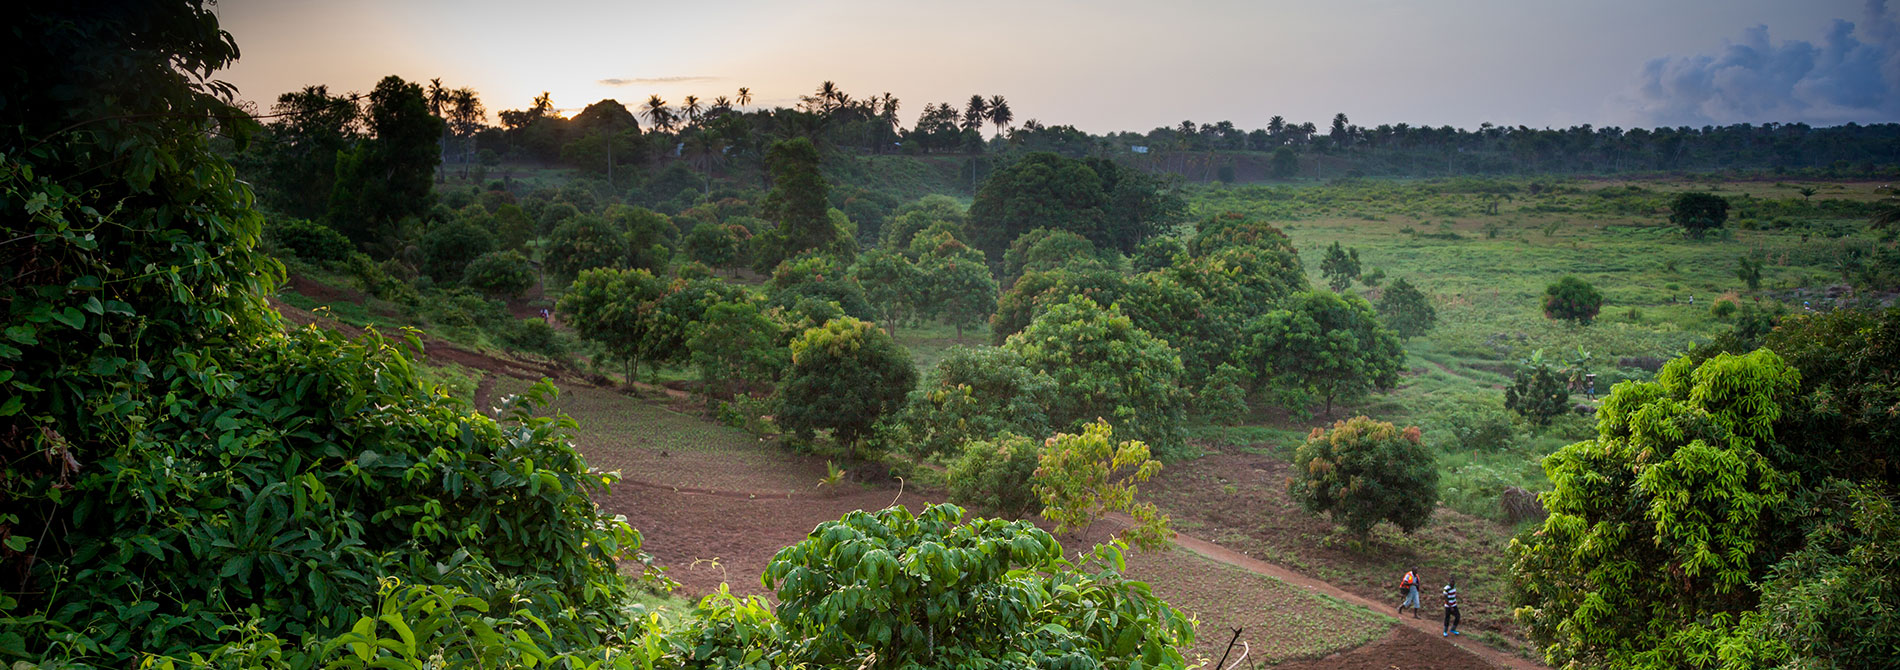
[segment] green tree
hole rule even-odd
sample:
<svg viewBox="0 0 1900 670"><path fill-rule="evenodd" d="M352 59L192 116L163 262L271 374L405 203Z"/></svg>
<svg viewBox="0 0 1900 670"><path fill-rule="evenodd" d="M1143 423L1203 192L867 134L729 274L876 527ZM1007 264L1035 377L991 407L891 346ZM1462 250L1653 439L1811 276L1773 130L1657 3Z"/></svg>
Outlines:
<svg viewBox="0 0 1900 670"><path fill-rule="evenodd" d="M1401 337L1407 339L1425 334L1434 327L1437 315L1429 297L1405 279L1401 278L1396 280L1382 292L1376 308L1385 324Z"/></svg>
<svg viewBox="0 0 1900 670"><path fill-rule="evenodd" d="M598 268L622 268L626 266L626 248L625 235L618 228L599 216L585 215L572 218L561 224L550 234L544 259L545 267L552 276L564 279L575 277L587 270Z"/></svg>
<svg viewBox="0 0 1900 670"><path fill-rule="evenodd" d="M1762 276L1763 263L1757 259L1748 256L1744 256L1738 259L1737 270L1737 277L1745 283L1751 291L1759 289Z"/></svg>
<svg viewBox="0 0 1900 670"><path fill-rule="evenodd" d="M356 128L362 112L356 100L349 96L331 96L326 86L316 85L280 95L272 109L273 118L252 152L260 154L262 171L258 183L273 205L294 216L315 219L325 215L335 180L338 154L349 149L358 139Z"/></svg>
<svg viewBox="0 0 1900 670"><path fill-rule="evenodd" d="M1187 252L1186 246L1177 237L1171 236L1149 238L1139 246L1131 259L1133 269L1137 274L1160 270L1174 266L1178 262L1185 259Z"/></svg>
<svg viewBox="0 0 1900 670"><path fill-rule="evenodd" d="M1377 523L1387 520L1409 534L1429 522L1437 500L1438 470L1434 454L1422 444L1421 433L1415 426L1401 430L1392 424L1361 416L1335 422L1330 429L1314 429L1296 451L1293 460L1294 475L1288 479L1289 494L1310 512L1327 514L1334 522L1363 539Z"/></svg>
<svg viewBox="0 0 1900 670"><path fill-rule="evenodd" d="M1681 193L1671 200L1670 207L1670 221L1683 228L1690 237L1699 238L1709 230L1722 228L1728 217L1729 203L1722 197L1707 193Z"/></svg>
<svg viewBox="0 0 1900 670"><path fill-rule="evenodd" d="M1124 560L1120 545L1103 545L1071 564L1054 538L1029 523L986 519L964 521L961 508L937 504L914 516L901 506L876 512L853 511L839 521L820 524L805 540L776 554L761 581L778 596L776 641L797 641L774 667L943 667L1060 666L1185 668L1179 649L1191 646L1194 631L1188 619L1153 596L1147 588L1120 575Z"/></svg>
<svg viewBox="0 0 1900 670"><path fill-rule="evenodd" d="M1329 287L1336 293L1344 291L1352 281L1360 276L1361 268L1356 249L1344 249L1338 242L1334 242L1328 249L1321 265L1321 272L1328 280Z"/></svg>
<svg viewBox="0 0 1900 670"><path fill-rule="evenodd" d="M1289 298L1282 307L1246 323L1243 333L1247 346L1244 356L1256 385L1269 385L1281 391L1316 395L1325 399L1325 413L1330 414L1336 399L1356 397L1374 389L1387 389L1395 385L1406 358L1397 336L1378 322L1366 300L1353 294L1345 296L1323 291L1310 291Z"/></svg>
<svg viewBox="0 0 1900 670"><path fill-rule="evenodd" d="M624 232L627 256L632 267L644 268L660 273L668 265L671 249L677 244L678 230L670 217L644 208L616 204L607 208L604 215L611 224Z"/></svg>
<svg viewBox="0 0 1900 670"><path fill-rule="evenodd" d="M1103 265L1094 244L1077 234L1066 231L1037 228L1025 233L1012 242L1002 258L1002 275L1006 281L1012 281L1027 272L1050 270L1074 264Z"/></svg>
<svg viewBox="0 0 1900 670"><path fill-rule="evenodd" d="M689 257L712 268L732 268L736 277L737 268L736 264L739 254L739 240L728 225L720 223L700 223L691 229L683 243Z"/></svg>
<svg viewBox="0 0 1900 670"><path fill-rule="evenodd" d="M926 299L923 275L914 263L904 255L879 248L860 255L850 269L850 275L864 290L866 300L879 314L886 330L895 336L900 325L917 314Z"/></svg>
<svg viewBox="0 0 1900 670"><path fill-rule="evenodd" d="M1299 172L1299 160L1290 147L1280 146L1273 151L1270 158L1270 172L1275 179L1286 180L1296 177Z"/></svg>
<svg viewBox="0 0 1900 670"><path fill-rule="evenodd" d="M742 299L717 303L707 308L702 319L690 326L686 345L692 363L709 389L717 383L724 394L731 394L733 385L740 382L763 383L777 380L790 362L790 350L784 346L779 326L765 315L756 300Z"/></svg>
<svg viewBox="0 0 1900 670"><path fill-rule="evenodd" d="M1104 159L1075 160L1048 153L1032 153L992 174L978 189L969 212L972 243L992 258L998 258L1021 233L1040 227L1076 233L1102 247L1130 252L1143 240L1158 233L1186 208L1179 196L1165 190L1158 179Z"/></svg>
<svg viewBox="0 0 1900 670"><path fill-rule="evenodd" d="M952 500L993 512L1003 518L1015 520L1037 510L1040 502L1032 486L1033 476L1040 462L1040 442L1012 433L1003 433L994 438L972 442L964 446L961 453L948 467L945 477L949 484L949 495Z"/></svg>
<svg viewBox="0 0 1900 670"><path fill-rule="evenodd" d="M1125 512L1134 519L1135 524L1119 533L1118 539L1142 549L1167 548L1171 534L1168 517L1153 504L1136 502L1137 485L1150 479L1162 469L1161 463L1151 459L1147 445L1139 441L1114 441L1112 427L1104 420L1098 419L1084 425L1079 434L1060 433L1048 439L1040 450L1039 463L1032 475L1033 487L1043 504L1042 517L1057 523L1057 533L1075 531L1083 537L1094 523L1111 512Z"/></svg>
<svg viewBox="0 0 1900 670"><path fill-rule="evenodd" d="M529 242L536 240L539 236L539 228L520 206L510 203L501 205L494 210L493 217L495 222L497 241L501 249L519 251L525 249Z"/></svg>
<svg viewBox="0 0 1900 670"><path fill-rule="evenodd" d="M829 217L828 187L819 169L819 153L808 139L796 138L775 143L766 153L765 160L773 185L762 207L765 218L775 223L779 246L771 250L773 263L809 250L829 249L840 238L840 232L833 225Z"/></svg>
<svg viewBox="0 0 1900 670"><path fill-rule="evenodd" d="M491 251L495 248L494 236L481 227L469 222L458 220L435 225L421 240L421 249L424 263L423 271L441 283L460 281L468 264L473 259Z"/></svg>
<svg viewBox="0 0 1900 670"><path fill-rule="evenodd" d="M1715 639L1728 634L1740 614L1755 607L1759 596L1752 587L1773 555L1775 524L1797 480L1773 467L1762 452L1776 442L1775 424L1797 395L1800 375L1767 349L1742 356L1722 354L1698 366L1685 357L1667 364L1653 382L1618 383L1599 411L1597 438L1561 448L1543 462L1554 489L1540 496L1549 514L1538 532L1519 536L1510 546L1517 617L1553 667L1571 663L1617 667L1718 667Z"/></svg>
<svg viewBox="0 0 1900 670"><path fill-rule="evenodd" d="M992 343L1000 346L1012 335L1022 331L1043 311L1054 305L1061 304L1076 296L1086 297L1098 304L1115 304L1129 291L1128 278L1118 272L1097 268L1065 268L1043 272L1031 272L1018 279L998 297L996 310L991 319Z"/></svg>
<svg viewBox="0 0 1900 670"><path fill-rule="evenodd" d="M639 365L654 359L657 353L650 347L657 324L652 314L652 306L665 292L665 284L646 270L595 268L581 271L579 276L556 304L561 320L571 326L580 337L600 343L606 349L608 357L625 365L626 380L630 383L638 379Z"/></svg>
<svg viewBox="0 0 1900 670"><path fill-rule="evenodd" d="M968 443L996 438L1008 432L1024 435L1048 435L1051 428L1046 408L1055 402L1056 382L1047 374L1030 370L1019 354L1009 350L992 347L953 347L927 372L919 388L911 392L902 411L894 417L893 425L910 452L923 457L957 454Z"/></svg>
<svg viewBox="0 0 1900 670"><path fill-rule="evenodd" d="M194 654L232 665L320 665L314 654L380 601L379 577L451 592L543 621L528 638L556 655L635 626L629 582L615 572L617 560L640 564L638 533L588 502L615 478L589 469L570 443L562 418L534 416L532 401L512 403L497 421L427 388L402 345L371 335L351 339L317 328L288 328L266 301L283 270L256 247L263 223L245 186L211 146L213 135L243 136L246 121L215 72L239 54L212 7L198 1L115 5L46 4L13 14L3 30L8 77L0 85L0 207L8 213L0 263L10 271L0 293L10 317L0 361L5 390L0 409L0 480L5 482L6 539L0 568L8 577L0 639L9 663L43 667L130 667L184 662ZM239 636L261 640L251 655L218 651Z"/></svg>
<svg viewBox="0 0 1900 670"><path fill-rule="evenodd" d="M1586 325L1592 322L1600 310L1603 302L1602 296L1593 286L1574 276L1564 276L1557 282L1552 284L1547 288L1543 301L1543 308L1546 318L1567 320Z"/></svg>
<svg viewBox="0 0 1900 670"><path fill-rule="evenodd" d="M486 253L469 262L460 279L463 284L491 297L510 298L518 297L533 287L536 282L533 266L527 257L516 251L509 250Z"/></svg>
<svg viewBox="0 0 1900 670"><path fill-rule="evenodd" d="M944 236L936 249L921 257L918 264L922 294L921 306L931 314L951 323L956 328L956 341L961 342L964 328L984 324L997 309L997 282L984 262L982 254Z"/></svg>
<svg viewBox="0 0 1900 670"><path fill-rule="evenodd" d="M1900 647L1900 618L1893 615L1900 603L1900 547L1900 519L1892 493L1870 484L1842 490L1840 485L1825 493L1844 500L1824 502L1825 507L1839 510L1838 517L1815 525L1803 541L1803 548L1782 558L1759 587L1763 601L1757 610L1743 614L1735 633L1720 647L1722 660L1731 667L1875 668L1891 663L1893 650Z"/></svg>
<svg viewBox="0 0 1900 670"><path fill-rule="evenodd" d="M1115 305L1105 309L1086 297L1077 296L1050 307L1021 332L1009 337L1003 347L1021 355L1028 369L1054 378L1058 390L1048 410L1051 427L1057 430L1079 430L1100 418L1118 422L1120 433L1154 446L1164 459L1181 456L1186 448L1182 417L1187 395L1178 386L1183 373L1179 355L1166 343L1137 328Z"/></svg>
<svg viewBox="0 0 1900 670"><path fill-rule="evenodd" d="M874 324L845 316L806 331L791 342L792 362L779 388L781 407L778 423L808 439L816 429L832 429L838 443L855 449L877 421L900 407L915 384L916 372L908 352Z"/></svg>
<svg viewBox="0 0 1900 670"><path fill-rule="evenodd" d="M1522 365L1515 371L1512 385L1505 388L1505 405L1507 409L1517 413L1535 426L1542 427L1548 425L1552 419L1569 411L1569 391L1567 383L1544 359L1542 350L1538 350Z"/></svg>
<svg viewBox="0 0 1900 670"><path fill-rule="evenodd" d="M392 75L381 80L369 95L366 123L372 139L337 155L336 184L330 195L327 222L360 245L382 242L394 234L395 224L405 217L422 216L433 202L431 175L440 162L439 136L445 128L444 121L431 114L421 86Z"/></svg>

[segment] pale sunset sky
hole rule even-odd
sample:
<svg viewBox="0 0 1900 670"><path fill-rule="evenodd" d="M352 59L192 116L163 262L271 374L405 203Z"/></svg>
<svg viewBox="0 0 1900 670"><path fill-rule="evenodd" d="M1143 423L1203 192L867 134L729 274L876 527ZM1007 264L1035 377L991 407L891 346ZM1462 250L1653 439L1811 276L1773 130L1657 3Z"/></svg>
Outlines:
<svg viewBox="0 0 1900 670"><path fill-rule="evenodd" d="M631 108L656 92L675 104L688 93L707 100L750 86L754 106L789 105L827 79L858 99L888 91L899 98L906 125L930 102L962 103L972 94L1005 95L1020 121L1068 124L1096 133L1225 120L1251 130L1273 115L1324 125L1339 111L1358 124L1596 126L1694 125L1801 121L1819 125L1900 121L1900 9L1878 0L1468 0L925 2L898 0L648 2L439 0L226 0L216 8L244 57L221 76L266 109L279 93L323 83L334 92L367 91L385 74L476 89L490 112L526 107L543 90L564 110L612 97Z"/></svg>

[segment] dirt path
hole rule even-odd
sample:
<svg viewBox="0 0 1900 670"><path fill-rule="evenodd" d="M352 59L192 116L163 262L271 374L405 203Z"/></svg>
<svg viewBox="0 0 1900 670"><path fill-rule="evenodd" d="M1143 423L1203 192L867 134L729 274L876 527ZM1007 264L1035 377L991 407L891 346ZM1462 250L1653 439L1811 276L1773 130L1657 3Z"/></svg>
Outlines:
<svg viewBox="0 0 1900 670"><path fill-rule="evenodd" d="M1173 543L1183 548L1211 559L1258 574L1272 577L1293 585L1377 612L1392 613L1396 603L1382 603L1360 596L1328 583L1290 570L1284 567L1249 557L1207 541L1177 532ZM1460 637L1439 638L1440 642L1454 646L1492 666L1514 670L1537 670L1544 667L1526 659L1496 650L1475 641ZM1437 617L1413 618L1409 616L1398 616L1397 620L1406 628L1423 634L1442 633L1442 619ZM1376 664L1365 667L1412 667L1392 663L1401 659L1382 658L1368 660ZM1117 522L1130 523L1128 519L1118 517Z"/></svg>

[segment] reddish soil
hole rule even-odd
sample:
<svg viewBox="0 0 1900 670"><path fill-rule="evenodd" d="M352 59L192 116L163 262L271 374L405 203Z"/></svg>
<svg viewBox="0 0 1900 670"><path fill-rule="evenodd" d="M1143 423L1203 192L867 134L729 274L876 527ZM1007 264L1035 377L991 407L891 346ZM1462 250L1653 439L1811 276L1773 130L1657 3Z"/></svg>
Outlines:
<svg viewBox="0 0 1900 670"><path fill-rule="evenodd" d="M678 594L693 600L716 591L720 583L728 583L733 593L771 596L758 581L771 557L781 548L798 543L821 522L838 519L852 510L881 508L900 503L914 510L941 499L893 489L855 488L835 497L800 495L752 498L746 494L684 489L674 492L671 487L622 481L599 504L607 511L625 515L631 524L643 532L645 550L669 570L667 575L681 584Z"/></svg>
<svg viewBox="0 0 1900 670"><path fill-rule="evenodd" d="M681 585L680 594L692 599L712 592L725 582L735 593L769 595L757 579L778 549L800 541L818 524L857 509L879 509L895 503L915 508L941 498L941 494L852 485L836 496L797 493L760 496L751 493L675 487L664 483L623 481L598 502L603 509L623 515L645 534L645 546ZM1325 535L1325 523L1289 507L1282 484L1287 466L1269 457L1214 451L1202 459L1173 465L1144 489L1177 519L1177 527L1214 533L1221 541L1237 540L1238 552L1183 534L1176 543L1203 556L1380 611L1387 593L1372 580L1348 580L1344 588L1253 557L1258 554L1329 566L1364 567L1364 552L1342 555L1346 550L1323 547L1313 539ZM1390 633L1370 644L1320 658L1287 662L1276 667L1304 670L1443 670L1496 666L1519 670L1540 666L1463 639L1454 642L1423 632L1429 622L1405 618ZM583 384L598 382L557 366L497 357L425 337L424 354L430 358L496 374L532 380L547 377ZM273 305L297 325L317 323L355 337L363 331L272 300ZM291 289L321 299L352 299L343 291L317 285L304 292L293 278ZM1217 483L1238 479L1246 483L1229 496L1212 495ZM1467 614L1467 630L1478 612L1495 621L1499 614L1476 602ZM478 407L495 389L487 375L477 390ZM1406 562L1427 558L1401 548L1395 560ZM689 394L677 389L657 389L676 400ZM1221 636L1219 629L1210 627L1203 635ZM1497 556L1498 547L1488 547L1485 556ZM1286 551L1289 544L1306 549Z"/></svg>

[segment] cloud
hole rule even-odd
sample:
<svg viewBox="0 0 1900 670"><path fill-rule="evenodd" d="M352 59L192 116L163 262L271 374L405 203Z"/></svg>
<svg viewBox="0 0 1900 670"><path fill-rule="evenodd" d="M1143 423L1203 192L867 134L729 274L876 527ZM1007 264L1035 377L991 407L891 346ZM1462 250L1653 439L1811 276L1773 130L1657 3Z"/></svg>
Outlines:
<svg viewBox="0 0 1900 670"><path fill-rule="evenodd" d="M1776 122L1826 123L1900 121L1900 16L1889 13L1886 0L1868 0L1861 23L1836 19L1818 44L1800 40L1771 41L1766 25L1750 28L1717 55L1671 56L1650 60L1640 71L1638 83L1618 100L1640 123L1665 126Z"/></svg>
<svg viewBox="0 0 1900 670"><path fill-rule="evenodd" d="M611 86L623 86L641 84L669 84L717 81L721 77L705 76L664 76L662 77L618 78L608 78L597 80L601 84Z"/></svg>

